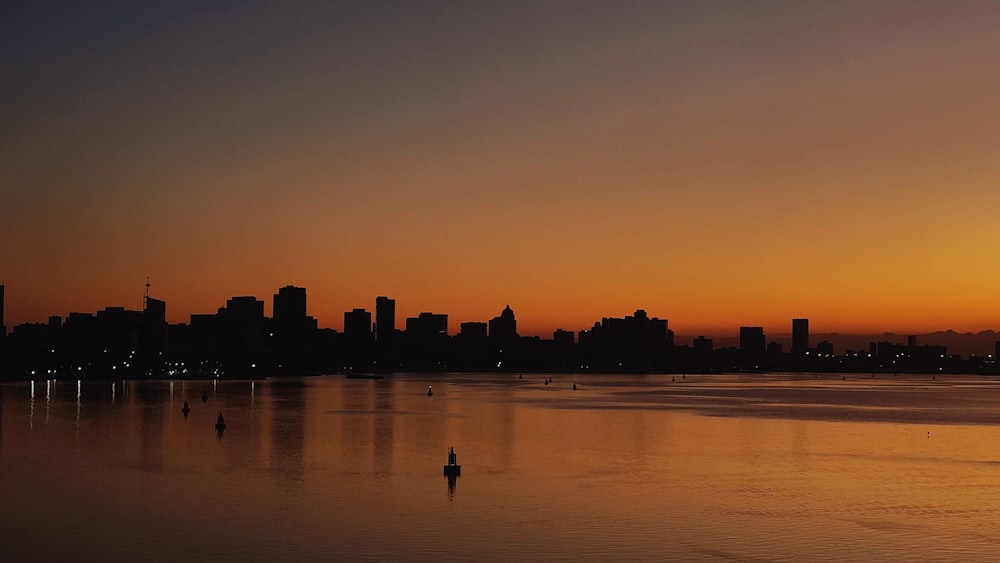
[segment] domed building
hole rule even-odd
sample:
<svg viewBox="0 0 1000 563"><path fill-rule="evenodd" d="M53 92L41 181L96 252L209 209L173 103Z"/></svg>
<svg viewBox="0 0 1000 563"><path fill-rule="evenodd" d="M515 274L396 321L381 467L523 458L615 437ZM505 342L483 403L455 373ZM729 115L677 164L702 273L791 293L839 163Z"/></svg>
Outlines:
<svg viewBox="0 0 1000 563"><path fill-rule="evenodd" d="M516 321L514 313L508 304L500 314L489 321L489 337L502 340L509 340L516 339L518 336L516 329Z"/></svg>

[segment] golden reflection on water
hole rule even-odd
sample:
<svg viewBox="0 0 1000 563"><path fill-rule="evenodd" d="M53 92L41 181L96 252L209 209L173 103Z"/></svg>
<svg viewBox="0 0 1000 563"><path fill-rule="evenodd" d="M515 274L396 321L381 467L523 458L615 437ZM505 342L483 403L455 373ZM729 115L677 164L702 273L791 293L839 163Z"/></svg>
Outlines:
<svg viewBox="0 0 1000 563"><path fill-rule="evenodd" d="M997 383L987 378L756 376L557 376L546 386L541 376L475 375L422 376L399 375L376 381L330 377L244 381L106 382L46 382L46 420L35 420L35 383L0 385L0 496L10 508L0 515L0 539L17 561L48 560L73 554L84 560L162 560L191 557L207 560L345 559L350 560L870 560L989 559L1000 547L1000 434ZM450 484L441 470L449 447L454 445L463 474ZM213 427L217 413L224 413L228 427L219 435ZM192 409L186 418L179 408L186 400Z"/></svg>

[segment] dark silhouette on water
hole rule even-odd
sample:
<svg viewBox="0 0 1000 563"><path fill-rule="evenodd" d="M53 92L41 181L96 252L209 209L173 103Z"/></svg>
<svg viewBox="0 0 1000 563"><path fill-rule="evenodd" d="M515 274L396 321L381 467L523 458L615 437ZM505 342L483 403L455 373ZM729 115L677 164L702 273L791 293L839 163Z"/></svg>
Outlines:
<svg viewBox="0 0 1000 563"><path fill-rule="evenodd" d="M426 395L429 397L433 396L433 393L432 386L429 385L427 389Z"/></svg>
<svg viewBox="0 0 1000 563"><path fill-rule="evenodd" d="M0 379L31 379L70 376L75 379L127 378L210 379L341 373L378 380L384 373L407 371L513 372L560 373L710 373L733 372L762 373L779 371L809 373L969 373L1000 374L1000 339L996 340L996 355L951 356L944 345L918 345L914 335L905 342L871 341L866 350L856 348L835 356L833 344L825 340L810 346L809 319L793 319L791 352L784 352L782 343L767 340L763 327L740 327L739 346L716 346L712 339L699 336L689 344L678 343L666 320L651 316L641 309L624 318L604 317L590 328L575 332L559 329L549 339L518 334L515 313L509 306L489 322L466 322L457 335L449 335L448 314L426 312L406 320L405 330L397 329L395 300L383 296L376 299L376 324L373 332L370 312L360 307L344 314L344 331L318 328L317 320L306 313L306 289L286 285L274 295L273 318L264 317L264 301L252 296L235 296L215 313L191 315L189 323L167 324L165 302L151 297L147 280L140 310L109 306L94 313L70 312L67 317L51 316L46 323L21 323L8 333L0 329ZM990 332L977 338L998 338L999 334ZM546 386L555 379L545 376Z"/></svg>
<svg viewBox="0 0 1000 563"><path fill-rule="evenodd" d="M215 426L216 430L220 436L226 428L226 424L222 413L219 412Z"/></svg>
<svg viewBox="0 0 1000 563"><path fill-rule="evenodd" d="M208 396L207 391L203 391L202 396L201 394L201 399L203 402L207 402L208 398Z"/></svg>
<svg viewBox="0 0 1000 563"><path fill-rule="evenodd" d="M182 408L181 412L186 419L190 411L190 408L187 400L185 400Z"/></svg>
<svg viewBox="0 0 1000 563"><path fill-rule="evenodd" d="M454 447L451 447L448 455L448 463L443 466L443 474L446 476L458 476L461 472L461 466L457 464L457 455L455 454Z"/></svg>

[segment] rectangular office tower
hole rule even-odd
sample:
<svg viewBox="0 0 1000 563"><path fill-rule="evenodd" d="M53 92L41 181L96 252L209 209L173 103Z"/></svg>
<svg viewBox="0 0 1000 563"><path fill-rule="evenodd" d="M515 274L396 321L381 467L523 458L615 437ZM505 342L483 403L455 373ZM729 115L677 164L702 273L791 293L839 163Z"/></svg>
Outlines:
<svg viewBox="0 0 1000 563"><path fill-rule="evenodd" d="M809 321L805 318L799 318L797 319L792 319L792 342L791 353L798 355L805 354L809 348Z"/></svg>
<svg viewBox="0 0 1000 563"><path fill-rule="evenodd" d="M362 308L355 308L350 311L344 313L344 335L352 342L361 342L366 341L371 338L371 313Z"/></svg>
<svg viewBox="0 0 1000 563"><path fill-rule="evenodd" d="M745 354L758 355L763 355L766 350L766 339L763 327L757 326L740 326L740 351Z"/></svg>
<svg viewBox="0 0 1000 563"><path fill-rule="evenodd" d="M395 331L395 300L384 296L379 296L376 298L375 323L375 342L391 342Z"/></svg>
<svg viewBox="0 0 1000 563"><path fill-rule="evenodd" d="M290 324L303 321L307 316L306 312L307 308L306 289L289 285L279 288L278 293L273 295L272 315L275 321L284 324Z"/></svg>

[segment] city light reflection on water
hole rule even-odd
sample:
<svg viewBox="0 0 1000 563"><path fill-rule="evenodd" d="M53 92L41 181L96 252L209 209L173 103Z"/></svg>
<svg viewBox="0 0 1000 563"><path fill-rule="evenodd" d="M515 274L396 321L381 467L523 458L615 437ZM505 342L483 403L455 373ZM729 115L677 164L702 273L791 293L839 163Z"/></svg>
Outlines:
<svg viewBox="0 0 1000 563"><path fill-rule="evenodd" d="M75 390L46 381L46 421L34 421L34 382L0 385L0 492L7 508L0 519L0 539L10 560L281 560L843 560L988 559L1000 547L1000 477L996 472L1000 458L1000 380L971 377L890 376L878 378L827 376L626 376L554 375L549 385L538 375L397 375L374 381L326 377L245 381L158 381L78 382ZM461 476L451 481L441 473L452 445L463 468ZM224 413L228 428L221 437L212 429L218 412ZM180 411L185 400L192 406L187 418Z"/></svg>

